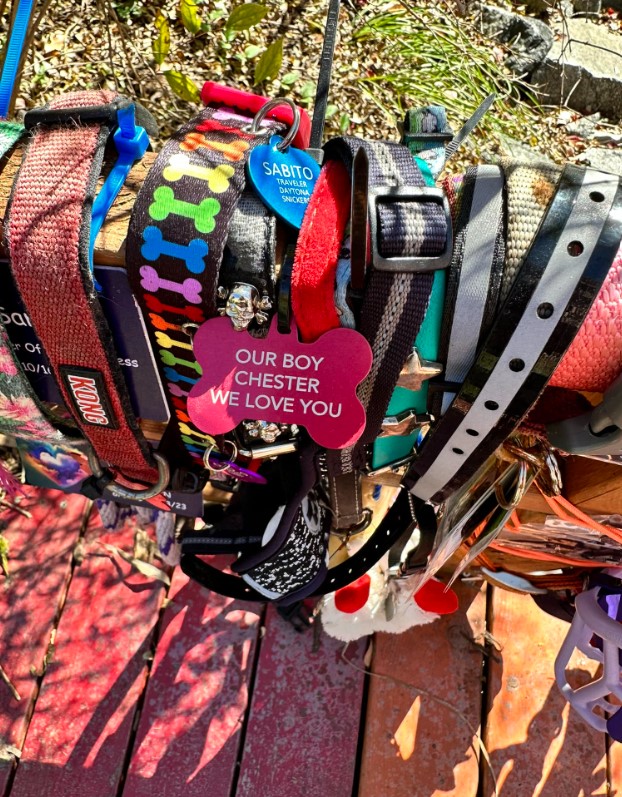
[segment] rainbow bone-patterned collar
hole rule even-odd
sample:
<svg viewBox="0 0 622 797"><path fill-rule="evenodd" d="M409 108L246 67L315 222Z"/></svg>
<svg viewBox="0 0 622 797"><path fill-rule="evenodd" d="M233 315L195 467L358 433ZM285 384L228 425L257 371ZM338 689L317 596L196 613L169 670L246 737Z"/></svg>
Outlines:
<svg viewBox="0 0 622 797"><path fill-rule="evenodd" d="M127 239L126 256L128 275L137 301L144 315L173 420L163 443L171 457L189 466L202 467L204 453L213 443L213 438L199 431L189 419L186 404L188 392L200 377L200 367L194 358L190 337L191 327L219 314L218 286L221 270L226 270L231 258L226 246L237 208L244 203L245 163L253 147L264 142L275 129L274 124L250 133L248 117L208 107L177 132L161 151L139 192L134 206ZM261 251L260 259L264 262L272 258L271 246L266 246L265 235L253 250L253 255ZM266 228L265 213L259 216L255 206L246 211L246 220L255 219L260 227ZM249 254L236 250L241 259Z"/></svg>

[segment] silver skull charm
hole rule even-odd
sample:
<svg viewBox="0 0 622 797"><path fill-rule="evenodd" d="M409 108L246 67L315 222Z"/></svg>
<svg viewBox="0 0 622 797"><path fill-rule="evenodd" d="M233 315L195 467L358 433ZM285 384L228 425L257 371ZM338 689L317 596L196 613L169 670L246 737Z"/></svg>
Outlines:
<svg viewBox="0 0 622 797"><path fill-rule="evenodd" d="M247 283L235 283L230 291L221 287L217 290L219 298L226 299L225 307L220 310L221 315L227 315L232 321L235 331L246 330L254 319L260 326L268 321L268 316L265 310L269 310L272 304L266 296L260 297L259 292L255 286Z"/></svg>
<svg viewBox="0 0 622 797"><path fill-rule="evenodd" d="M274 443L282 435L287 432L291 436L299 431L295 425L281 424L257 420L251 421L244 421L243 424L244 431L248 438L261 440L266 443Z"/></svg>

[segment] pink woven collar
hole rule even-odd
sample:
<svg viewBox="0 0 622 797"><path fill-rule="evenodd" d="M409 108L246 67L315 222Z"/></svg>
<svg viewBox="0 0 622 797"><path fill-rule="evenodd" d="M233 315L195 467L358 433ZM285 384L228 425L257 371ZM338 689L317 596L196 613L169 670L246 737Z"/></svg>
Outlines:
<svg viewBox="0 0 622 797"><path fill-rule="evenodd" d="M550 382L552 386L603 393L622 371L622 246L618 252L594 304L569 349L554 373Z"/></svg>
<svg viewBox="0 0 622 797"><path fill-rule="evenodd" d="M126 387L117 362L112 337L96 296L88 261L90 213L107 139L111 131L107 123L88 122L36 127L13 188L6 229L13 275L36 331L49 358L55 378L65 402L100 460L107 463L132 481L157 482L158 474L147 443L132 412ZM109 105L116 97L110 91L69 93L49 104L51 110Z"/></svg>

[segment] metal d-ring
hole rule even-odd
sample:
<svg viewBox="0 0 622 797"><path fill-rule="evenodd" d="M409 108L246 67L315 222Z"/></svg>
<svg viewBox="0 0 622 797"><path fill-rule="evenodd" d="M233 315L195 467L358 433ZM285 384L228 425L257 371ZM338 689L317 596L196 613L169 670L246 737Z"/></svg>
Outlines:
<svg viewBox="0 0 622 797"><path fill-rule="evenodd" d="M280 105L287 105L292 110L293 116L293 123L283 138L282 142L277 145L277 149L282 152L288 148L297 134L300 126L300 113L294 102L288 98L275 98L265 103L258 111L255 115L248 129L250 133L256 135L259 131L259 126L269 112Z"/></svg>
<svg viewBox="0 0 622 797"><path fill-rule="evenodd" d="M110 483L109 487L116 497L124 498L130 500L145 500L156 496L166 489L170 479L170 468L166 459L161 455L154 451L153 458L156 460L158 469L158 481L151 487L141 490L135 490L124 486L114 480ZM98 457L91 448L88 453L88 461L92 474L99 479L105 474Z"/></svg>

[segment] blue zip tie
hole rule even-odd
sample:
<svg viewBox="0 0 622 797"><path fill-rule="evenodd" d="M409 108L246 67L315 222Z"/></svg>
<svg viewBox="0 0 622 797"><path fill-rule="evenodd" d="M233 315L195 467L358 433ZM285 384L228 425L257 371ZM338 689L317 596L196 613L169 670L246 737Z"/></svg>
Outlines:
<svg viewBox="0 0 622 797"><path fill-rule="evenodd" d="M93 204L89 248L89 264L96 290L102 291L94 277L94 265L93 258L96 239L102 227L108 213L135 162L143 157L150 143L145 129L135 124L135 109L133 105L120 109L117 113L117 129L113 136L113 142L118 154L117 160L105 181Z"/></svg>
<svg viewBox="0 0 622 797"><path fill-rule="evenodd" d="M14 88L27 31L32 13L35 0L20 0L15 17L14 23L9 35L5 60L0 78L0 119L7 119L10 103Z"/></svg>

